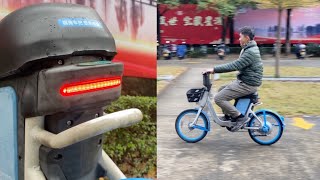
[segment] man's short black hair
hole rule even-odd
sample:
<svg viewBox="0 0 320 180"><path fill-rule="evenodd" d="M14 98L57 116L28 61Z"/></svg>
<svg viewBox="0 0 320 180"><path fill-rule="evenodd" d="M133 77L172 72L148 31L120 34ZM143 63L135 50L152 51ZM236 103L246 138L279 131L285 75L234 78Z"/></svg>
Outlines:
<svg viewBox="0 0 320 180"><path fill-rule="evenodd" d="M245 27L240 28L240 33L244 35L249 36L250 40L253 40L255 35L254 33L254 29L248 26L243 26Z"/></svg>

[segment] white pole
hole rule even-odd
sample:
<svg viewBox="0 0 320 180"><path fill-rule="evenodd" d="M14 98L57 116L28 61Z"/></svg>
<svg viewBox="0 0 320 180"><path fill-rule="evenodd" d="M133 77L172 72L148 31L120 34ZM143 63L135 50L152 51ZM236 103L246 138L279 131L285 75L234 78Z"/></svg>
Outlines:
<svg viewBox="0 0 320 180"><path fill-rule="evenodd" d="M102 151L102 155L100 159L99 158L99 163L102 167L104 169L107 171L107 177L111 180L115 180L126 179L126 177L117 166L112 160L106 153L103 149Z"/></svg>
<svg viewBox="0 0 320 180"><path fill-rule="evenodd" d="M46 180L46 179L43 173L40 168L39 157L39 149L41 145L41 144L32 137L32 133L31 131L34 127L38 127L43 128L44 124L44 118L45 117L41 116L39 117L27 118L25 121L25 149L24 162L25 180Z"/></svg>

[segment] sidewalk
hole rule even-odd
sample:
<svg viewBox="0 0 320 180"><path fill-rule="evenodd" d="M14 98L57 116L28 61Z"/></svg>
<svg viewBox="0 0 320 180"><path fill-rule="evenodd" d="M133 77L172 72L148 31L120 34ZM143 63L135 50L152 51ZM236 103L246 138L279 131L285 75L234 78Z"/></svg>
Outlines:
<svg viewBox="0 0 320 180"><path fill-rule="evenodd" d="M169 86L158 95L157 116L157 151L158 149L157 158L157 165L158 179L161 180L172 179L176 180L197 179L198 175L201 174L206 173L206 168L197 168L197 173L192 172L196 170L190 166L200 167L204 165L206 167L215 165L210 159L194 158L193 154L197 156L202 154L197 154L196 146L191 148L192 144L185 144L179 139L175 131L174 125L177 115L183 110L195 107L193 103L188 103L186 95L187 90L193 87L202 87L202 80L200 74L202 69L194 70L188 70L176 79L172 80ZM190 155L180 156L186 153Z"/></svg>

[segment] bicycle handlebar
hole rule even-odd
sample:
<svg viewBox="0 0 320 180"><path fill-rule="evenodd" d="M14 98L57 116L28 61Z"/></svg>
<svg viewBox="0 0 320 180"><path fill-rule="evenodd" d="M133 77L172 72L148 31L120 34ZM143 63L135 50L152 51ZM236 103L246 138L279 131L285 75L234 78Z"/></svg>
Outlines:
<svg viewBox="0 0 320 180"><path fill-rule="evenodd" d="M212 84L210 78L210 73L203 73L203 84L208 90L209 91L210 91Z"/></svg>

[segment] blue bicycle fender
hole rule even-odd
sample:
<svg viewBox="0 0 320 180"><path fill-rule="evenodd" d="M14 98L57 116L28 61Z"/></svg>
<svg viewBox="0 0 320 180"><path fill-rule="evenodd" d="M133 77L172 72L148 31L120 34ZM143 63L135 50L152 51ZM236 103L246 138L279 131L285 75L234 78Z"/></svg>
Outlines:
<svg viewBox="0 0 320 180"><path fill-rule="evenodd" d="M286 125L284 121L284 117L275 112L271 110L266 109L263 109L259 110L255 112L256 114L261 113L266 113L267 112L272 114L280 119L282 124L282 126L284 129Z"/></svg>

